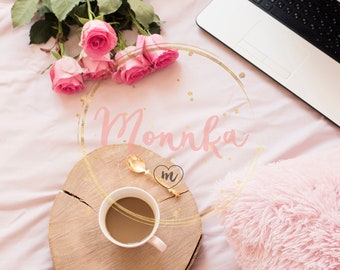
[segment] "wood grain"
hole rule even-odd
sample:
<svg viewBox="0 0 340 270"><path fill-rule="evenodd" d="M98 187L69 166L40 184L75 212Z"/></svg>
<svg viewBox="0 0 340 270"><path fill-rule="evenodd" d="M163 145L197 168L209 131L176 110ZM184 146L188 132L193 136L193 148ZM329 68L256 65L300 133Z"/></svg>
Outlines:
<svg viewBox="0 0 340 270"><path fill-rule="evenodd" d="M195 200L185 184L185 178L174 188L181 192L181 196L177 199L163 187L155 182L149 175L132 173L125 164L125 157L130 154L139 154L145 161L148 169L152 170L159 165L173 166L169 160L165 159L141 146L133 145L111 145L96 150L88 154L74 166L69 174L63 187L56 197L50 214L49 235L50 247L56 270L67 269L167 269L189 269L199 250L202 237L201 224ZM107 240L102 234L99 227L97 214L102 201L112 190L125 186L136 186L145 189L155 197L159 205L161 213L161 223L156 234L169 246L166 251L161 253L151 245L147 244L137 248L129 249L118 247Z"/></svg>

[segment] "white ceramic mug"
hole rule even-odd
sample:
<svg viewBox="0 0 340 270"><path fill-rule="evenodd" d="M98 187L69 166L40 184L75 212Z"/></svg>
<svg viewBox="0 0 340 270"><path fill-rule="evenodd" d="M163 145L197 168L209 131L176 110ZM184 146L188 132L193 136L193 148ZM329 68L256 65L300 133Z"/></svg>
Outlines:
<svg viewBox="0 0 340 270"><path fill-rule="evenodd" d="M100 207L98 216L99 220L99 225L101 230L108 240L117 245L123 247L128 248L132 248L140 246L146 243L150 243L160 251L162 252L166 250L167 246L160 238L155 235L159 225L160 219L160 214L159 207L156 201L153 196L146 191L140 188L136 187L124 187L113 191L105 198ZM127 215L131 219L135 219L135 222L144 222L148 223L148 226L152 226L152 231L142 239L137 241L129 242L123 242L116 239L112 236L106 224L106 217L108 212L113 205L120 212ZM118 209L116 202L120 200L125 198L135 198L140 199L146 203L152 210L154 218L145 218L141 215L131 212L125 210L127 209L118 204ZM124 230L126 226L119 224L117 230ZM114 229L115 225L110 223L111 230Z"/></svg>

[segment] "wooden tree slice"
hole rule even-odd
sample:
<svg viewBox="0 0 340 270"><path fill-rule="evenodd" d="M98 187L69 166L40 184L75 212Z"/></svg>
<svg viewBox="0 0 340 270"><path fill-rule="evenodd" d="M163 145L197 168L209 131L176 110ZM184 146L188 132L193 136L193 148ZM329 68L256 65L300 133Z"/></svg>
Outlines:
<svg viewBox="0 0 340 270"><path fill-rule="evenodd" d="M88 154L74 166L67 178L62 190L57 194L50 214L49 235L50 248L56 270L67 269L148 269L176 269L180 270L189 269L199 250L202 237L201 223L195 200L185 184L185 178L174 188L181 192L180 198L175 198L168 190L153 180L149 175L133 173L126 167L125 158L130 154L137 154L145 160L147 168L151 171L159 165L164 165L169 167L174 164L141 146L133 145L111 145L96 150ZM98 213L100 205L106 196L113 190L125 186L135 186L143 188L153 195L158 202L161 213L161 223L156 234L169 246L165 252L160 252L149 243L137 248L128 249L116 246L107 240L101 232L98 223Z"/></svg>

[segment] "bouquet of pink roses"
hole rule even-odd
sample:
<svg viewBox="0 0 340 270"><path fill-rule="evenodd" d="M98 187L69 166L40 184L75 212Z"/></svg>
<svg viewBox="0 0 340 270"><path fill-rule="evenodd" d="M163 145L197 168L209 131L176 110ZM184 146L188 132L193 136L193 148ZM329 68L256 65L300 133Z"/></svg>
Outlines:
<svg viewBox="0 0 340 270"><path fill-rule="evenodd" d="M43 51L54 54L56 61L50 66L50 76L52 83L52 89L58 93L71 94L81 91L85 88L85 81L92 80L112 79L119 83L132 84L159 69L167 67L178 58L178 51L167 47L164 39L160 34L160 19L155 13L152 6L140 0L91 0L83 1L79 0L63 1L47 0L43 1L35 0L17 0L12 8L12 19L14 27L29 23L37 13L39 18L32 26L30 30L30 44L37 44L45 43L51 38L55 39L54 46L50 49L42 49ZM65 44L72 28L82 28L79 43L79 54L75 56L68 55ZM137 30L135 44L128 45L124 35L125 30L132 30L134 26Z"/></svg>

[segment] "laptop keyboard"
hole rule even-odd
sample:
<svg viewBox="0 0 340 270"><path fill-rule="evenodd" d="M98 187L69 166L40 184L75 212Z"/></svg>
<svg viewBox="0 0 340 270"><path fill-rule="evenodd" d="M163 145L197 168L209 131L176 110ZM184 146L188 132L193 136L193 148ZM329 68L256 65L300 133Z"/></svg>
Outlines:
<svg viewBox="0 0 340 270"><path fill-rule="evenodd" d="M308 41L328 55L340 63L340 3L336 0L249 0L253 3L285 25L299 35Z"/></svg>

